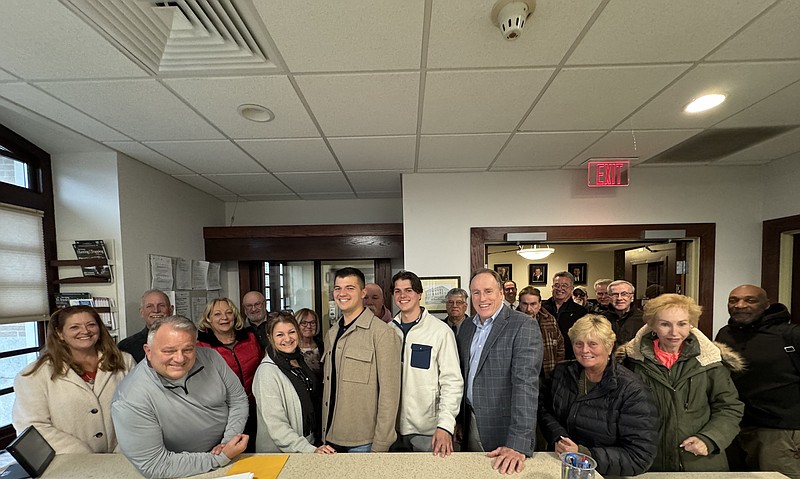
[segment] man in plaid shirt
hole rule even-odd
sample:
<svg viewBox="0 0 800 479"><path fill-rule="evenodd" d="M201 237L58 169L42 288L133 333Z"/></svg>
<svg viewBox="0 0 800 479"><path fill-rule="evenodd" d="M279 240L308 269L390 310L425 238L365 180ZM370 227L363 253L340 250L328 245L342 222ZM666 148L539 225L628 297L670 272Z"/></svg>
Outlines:
<svg viewBox="0 0 800 479"><path fill-rule="evenodd" d="M528 315L537 320L541 332L543 347L542 373L545 378L549 378L556 364L565 359L565 351L564 340L554 317L546 310L542 308L541 293L539 289L532 286L527 286L520 291L519 296L519 303L518 310Z"/></svg>

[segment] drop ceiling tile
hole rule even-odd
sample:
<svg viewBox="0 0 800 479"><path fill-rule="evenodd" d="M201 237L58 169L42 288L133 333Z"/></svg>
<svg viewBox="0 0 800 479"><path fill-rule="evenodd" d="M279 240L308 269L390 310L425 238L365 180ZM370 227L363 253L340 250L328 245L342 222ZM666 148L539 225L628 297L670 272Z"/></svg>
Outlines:
<svg viewBox="0 0 800 479"><path fill-rule="evenodd" d="M310 173L277 173L276 176L290 187L294 191L304 197L308 194L327 193L352 193L352 189L341 172L312 172Z"/></svg>
<svg viewBox="0 0 800 479"><path fill-rule="evenodd" d="M199 175L171 175L176 179L188 184L203 192L219 197L220 196L231 195L232 192L205 178Z"/></svg>
<svg viewBox="0 0 800 479"><path fill-rule="evenodd" d="M358 197L360 199L379 199L402 198L402 192L359 192Z"/></svg>
<svg viewBox="0 0 800 479"><path fill-rule="evenodd" d="M688 64L673 65L602 68L596 67L570 68L560 71L522 126L521 131L550 131L610 129L688 68Z"/></svg>
<svg viewBox="0 0 800 479"><path fill-rule="evenodd" d="M48 153L52 156L57 154L80 153L109 152L113 151L102 144L66 128L44 117L19 106L0 97L0 124L12 129L18 134Z"/></svg>
<svg viewBox="0 0 800 479"><path fill-rule="evenodd" d="M292 0L260 0L254 4L287 65L293 71L387 70L419 68L420 62L425 0L405 0L400 4L391 0L374 0L367 3L359 2L322 2L304 3L300 9L297 2Z"/></svg>
<svg viewBox="0 0 800 479"><path fill-rule="evenodd" d="M609 64L698 61L767 7L774 0L707 0L700 2L693 0L673 0L666 2L659 0L616 0L609 3L568 60L568 64Z"/></svg>
<svg viewBox="0 0 800 479"><path fill-rule="evenodd" d="M638 130L634 131L621 129L609 133L573 159L569 165L574 167L583 166L586 161L593 158L639 158L631 161L635 164L641 162L703 131L699 129L679 130Z"/></svg>
<svg viewBox="0 0 800 479"><path fill-rule="evenodd" d="M333 138L329 139L333 149L344 171L359 170L388 170L413 169L415 160L416 136L399 136L397 137L370 137L348 138Z"/></svg>
<svg viewBox="0 0 800 479"><path fill-rule="evenodd" d="M513 131L552 73L554 69L527 69L522 70L447 72L433 72L427 73L422 130L422 134L451 133L480 133L509 132Z"/></svg>
<svg viewBox="0 0 800 479"><path fill-rule="evenodd" d="M127 137L79 111L26 83L1 83L0 88L0 96L16 103L21 106L48 118L60 124L64 125L97 141L127 140Z"/></svg>
<svg viewBox="0 0 800 479"><path fill-rule="evenodd" d="M271 76L232 78L168 79L164 82L190 103L205 117L231 138L263 138L310 137L320 135L286 76ZM275 117L272 121L260 123L247 120L238 113L237 107L243 104L254 104L266 107L274 113Z"/></svg>
<svg viewBox="0 0 800 479"><path fill-rule="evenodd" d="M629 121L631 127L639 129L668 129L708 127L747 107L800 78L800 61L790 62L728 63L702 64L688 73L631 117ZM691 100L708 93L722 93L727 95L726 101L716 108L697 114L687 114L682 110Z"/></svg>
<svg viewBox="0 0 800 479"><path fill-rule="evenodd" d="M494 159L502 146L508 138L510 134L489 134L485 135L449 135L421 136L418 166L418 171L442 168L449 168L453 171L460 171L473 168L486 169Z"/></svg>
<svg viewBox="0 0 800 479"><path fill-rule="evenodd" d="M595 0L539 1L533 13L528 19L520 37L512 42L503 38L501 31L490 17L495 0L436 0L432 6L431 22L427 68L530 66L555 65L559 63L582 29L600 2Z"/></svg>
<svg viewBox="0 0 800 479"><path fill-rule="evenodd" d="M14 76L1 69L0 70L0 82L11 81L17 81L18 79Z"/></svg>
<svg viewBox="0 0 800 479"><path fill-rule="evenodd" d="M779 3L759 18L708 58L709 61L776 59L797 59L800 55L800 2L793 0L788 0Z"/></svg>
<svg viewBox="0 0 800 479"><path fill-rule="evenodd" d="M594 132L562 132L540 133L518 133L511 140L506 148L501 154L492 169L515 168L546 168L561 167L604 133L595 130Z"/></svg>
<svg viewBox="0 0 800 479"><path fill-rule="evenodd" d="M0 64L6 70L23 78L39 80L43 79L147 77L146 72L140 68L62 4L54 1L43 2L24 0L1 0L0 5L0 16L3 20L3 27L0 31Z"/></svg>
<svg viewBox="0 0 800 479"><path fill-rule="evenodd" d="M39 87L56 97L117 130L138 141L220 139L222 135L165 88L154 80L118 80L114 81L84 81L80 82L38 83Z"/></svg>
<svg viewBox="0 0 800 479"><path fill-rule="evenodd" d="M730 128L737 127L745 127L787 125L795 125L800 124L800 80L753 105L720 123L716 127Z"/></svg>
<svg viewBox="0 0 800 479"><path fill-rule="evenodd" d="M795 153L800 152L800 128L795 129L773 138L762 142L723 158L713 163L717 164L760 164L788 156Z"/></svg>
<svg viewBox="0 0 800 479"><path fill-rule="evenodd" d="M246 202L250 199L247 198L229 194L227 195L215 195L217 198L223 201L228 202L234 203L239 202Z"/></svg>
<svg viewBox="0 0 800 479"><path fill-rule="evenodd" d="M272 175L268 173L259 173L257 174L214 174L204 175L210 180L215 182L236 194L241 195L295 195Z"/></svg>
<svg viewBox="0 0 800 479"><path fill-rule="evenodd" d="M228 140L218 140L216 141L185 141L145 142L146 145L167 157L200 174L226 173L263 173L265 169Z"/></svg>
<svg viewBox="0 0 800 479"><path fill-rule="evenodd" d="M348 172L347 175L351 182L357 194L360 196L364 193L376 193L380 192L391 193L400 193L402 189L401 184L401 177L403 172L399 171L357 171L353 172ZM410 173L412 170L406 170L405 173Z"/></svg>
<svg viewBox="0 0 800 479"><path fill-rule="evenodd" d="M362 136L414 134L416 130L417 108L419 89L419 73L389 73L384 74L314 75L296 77L296 80L312 111L327 136Z"/></svg>
<svg viewBox="0 0 800 479"><path fill-rule="evenodd" d="M189 175L197 173L137 142L104 142L105 145L118 151L134 159L170 175Z"/></svg>
<svg viewBox="0 0 800 479"><path fill-rule="evenodd" d="M297 172L320 171L339 171L339 167L321 137L305 139L253 140L237 140L238 144L268 170L272 172Z"/></svg>

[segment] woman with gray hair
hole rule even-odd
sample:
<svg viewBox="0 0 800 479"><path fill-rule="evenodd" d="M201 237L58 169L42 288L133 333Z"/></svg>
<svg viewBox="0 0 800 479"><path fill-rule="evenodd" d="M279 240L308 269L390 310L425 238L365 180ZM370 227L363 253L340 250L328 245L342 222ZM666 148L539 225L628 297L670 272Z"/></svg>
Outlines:
<svg viewBox="0 0 800 479"><path fill-rule="evenodd" d="M643 317L645 324L632 340L618 349L617 356L626 366L640 376L653 392L659 415L658 427L659 435L658 451L651 471L728 471L725 450L738 433L744 407L730 376L730 369L738 370L743 367L743 361L736 353L723 345L710 341L697 327L702 308L691 298L677 294L664 294L646 302Z"/></svg>
<svg viewBox="0 0 800 479"><path fill-rule="evenodd" d="M602 316L589 314L578 319L568 332L577 359L559 363L554 370L551 379L545 382L540 399L540 422L543 434L557 453L576 452L589 455L597 461L597 471L604 475L636 475L644 472L650 467L656 452L657 432L652 426L658 415L649 390L636 375L610 361L615 335L608 320Z"/></svg>

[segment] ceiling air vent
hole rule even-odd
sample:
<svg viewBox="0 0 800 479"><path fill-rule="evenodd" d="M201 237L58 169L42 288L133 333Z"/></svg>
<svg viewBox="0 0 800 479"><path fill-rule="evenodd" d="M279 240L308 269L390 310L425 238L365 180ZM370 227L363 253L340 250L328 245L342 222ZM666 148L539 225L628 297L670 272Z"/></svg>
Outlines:
<svg viewBox="0 0 800 479"><path fill-rule="evenodd" d="M275 71L277 67L271 60L266 35L250 0L179 0L175 1L129 0L99 1L95 0L60 0L127 54L132 56L156 74L165 76L234 74L239 73L259 73Z"/></svg>
<svg viewBox="0 0 800 479"><path fill-rule="evenodd" d="M674 146L643 162L647 164L695 163L706 163L720 159L791 130L797 127L797 125L785 126L736 128L706 130Z"/></svg>

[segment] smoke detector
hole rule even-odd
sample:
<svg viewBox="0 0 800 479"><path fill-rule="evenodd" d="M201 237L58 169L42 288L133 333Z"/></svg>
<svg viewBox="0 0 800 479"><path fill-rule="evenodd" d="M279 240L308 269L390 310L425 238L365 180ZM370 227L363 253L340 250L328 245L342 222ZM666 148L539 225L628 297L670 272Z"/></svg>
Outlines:
<svg viewBox="0 0 800 479"><path fill-rule="evenodd" d="M533 12L535 8L535 0L498 0L493 7L492 12L491 19L500 29L503 35L506 40L516 40L520 35L527 19Z"/></svg>

